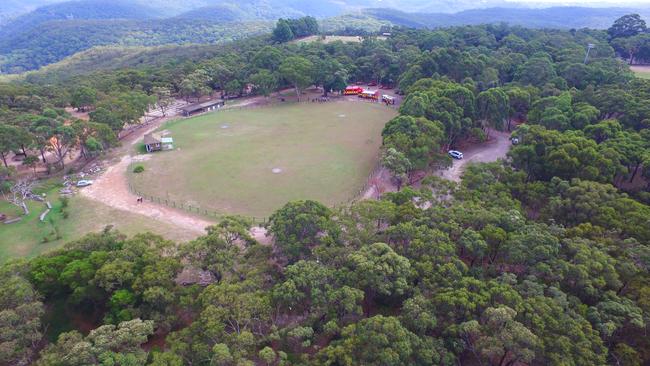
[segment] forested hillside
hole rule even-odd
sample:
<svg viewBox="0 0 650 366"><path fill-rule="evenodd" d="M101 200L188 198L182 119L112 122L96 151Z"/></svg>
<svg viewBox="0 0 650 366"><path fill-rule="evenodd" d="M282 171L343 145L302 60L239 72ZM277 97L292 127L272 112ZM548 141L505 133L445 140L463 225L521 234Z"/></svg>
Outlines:
<svg viewBox="0 0 650 366"><path fill-rule="evenodd" d="M454 14L436 13L406 13L399 10L428 9L426 4L415 1L406 3L398 9L365 9L377 3L362 0L341 2L330 0L322 0L309 2L294 0L249 0L243 1L221 0L200 8L201 2L185 4L191 10L166 19L150 19L169 13L170 8L158 2L113 2L102 0L86 0L60 3L44 7L19 17L0 28L0 73L17 73L34 70L95 46L117 45L122 46L151 46L192 43L196 44L217 43L268 32L272 21L282 18L297 18L307 15L327 18L322 21L322 31L327 33L360 34L376 33L382 25L396 25L409 27L430 28L503 22L533 28L605 28L617 18L632 11L624 8L603 8L559 7L544 9L493 8L469 10ZM444 11L446 7L445 3L437 10ZM388 1L387 6L397 4ZM462 8L468 4L456 4Z"/></svg>
<svg viewBox="0 0 650 366"><path fill-rule="evenodd" d="M473 25L504 22L513 25L518 25L530 28L577 29L581 28L604 29L609 27L618 17L634 12L639 12L645 16L650 16L650 8L637 10L622 8L555 7L541 9L519 8L502 8L471 9L452 14L438 13L407 13L393 9L386 8L378 9L365 9L364 13L381 20L389 21L395 24L410 27L424 27L431 28L464 25Z"/></svg>
<svg viewBox="0 0 650 366"><path fill-rule="evenodd" d="M26 33L44 23L57 20L78 20L101 19L147 19L155 17L158 13L153 9L125 2L100 0L85 0L81 1L66 2L39 8L27 14L20 16L1 26L0 27L0 40L9 38L22 33Z"/></svg>
<svg viewBox="0 0 650 366"><path fill-rule="evenodd" d="M6 73L17 73L38 68L58 61L66 57L95 46L108 45L135 46L150 46L170 44L203 43L221 43L251 36L270 32L274 22L264 21L234 22L224 23L196 20L180 19L150 20L89 20L49 22L39 27L4 41L0 40L0 52L4 54L0 63L0 70Z"/></svg>
<svg viewBox="0 0 650 366"><path fill-rule="evenodd" d="M368 38L358 43L281 43L265 38L234 42L192 61L169 58L166 63L95 73L39 84L26 81L0 85L0 152L4 158L10 150L38 151L54 139L61 149L79 149L88 157L100 155L115 143L114 134L140 118L150 104L164 105L173 97L198 97L218 91L236 95L249 82L260 96L292 86L297 91L311 85L338 91L348 82L373 81L396 86L405 94L398 116L386 124L382 134L382 161L403 188L376 200L363 200L332 209L313 201L288 202L269 218L267 244L260 244L248 233L253 221L244 217L226 217L190 243L175 243L150 233L127 238L109 228L34 259L5 263L0 270L0 363L10 365L446 365L644 365L650 362L650 188L650 81L635 79L612 45L647 33L636 15L619 19L609 30L540 30L502 25L467 26L436 30L393 28L387 40ZM486 139L493 130L511 131L517 139L505 161L468 166L460 184L431 176L409 188L410 177L448 165L447 148ZM68 106L91 111L89 122L74 119L61 108ZM16 183L11 169L0 170L0 188L9 189ZM64 170L61 161L49 161L54 169ZM586 44L595 45L585 61Z"/></svg>

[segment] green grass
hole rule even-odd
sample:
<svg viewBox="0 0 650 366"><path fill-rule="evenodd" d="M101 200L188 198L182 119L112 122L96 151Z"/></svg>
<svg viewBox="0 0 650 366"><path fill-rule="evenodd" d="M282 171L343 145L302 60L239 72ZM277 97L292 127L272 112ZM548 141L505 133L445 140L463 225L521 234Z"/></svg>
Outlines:
<svg viewBox="0 0 650 366"><path fill-rule="evenodd" d="M650 81L650 72L646 72L636 71L634 72L636 77L644 79L649 79Z"/></svg>
<svg viewBox="0 0 650 366"><path fill-rule="evenodd" d="M309 37L300 38L292 42L300 44L306 43L321 42L325 44L331 43L337 41L341 41L345 43L360 43L361 41L360 37L356 36L325 36L324 40L323 37L318 35L307 36ZM381 40L385 40L387 38L383 36L379 36L375 39Z"/></svg>
<svg viewBox="0 0 650 366"><path fill-rule="evenodd" d="M23 257L30 258L50 250L61 247L65 243L79 238L88 233L101 231L108 225L112 225L125 234L132 235L140 232L151 231L170 239L179 241L192 239L183 230L171 225L165 224L143 216L114 209L100 203L78 196L73 197L70 201L67 209L69 216L65 218L61 211L61 203L58 197L58 190L61 188L50 181L43 184L36 192L46 192L47 196L53 207L52 211L48 214L44 222L39 221L39 216L45 209L45 204L33 201L27 201L30 214L17 223L7 225L0 223L0 264L10 259ZM3 200L0 200L0 212L4 213L11 217L19 216L23 211ZM46 236L48 241L44 242Z"/></svg>
<svg viewBox="0 0 650 366"><path fill-rule="evenodd" d="M151 159L144 162L145 172L138 174L129 173L133 184L143 193L179 202L183 202L224 213L233 213L261 217L267 216L288 201L300 199L314 199L329 205L343 203L352 198L364 184L369 173L377 163L382 128L397 112L382 105L362 102L333 102L324 104L313 103L291 104L263 108L216 112L189 119L173 121L163 127L170 132L174 139L176 150L152 154ZM281 174L273 174L272 168L282 168Z"/></svg>

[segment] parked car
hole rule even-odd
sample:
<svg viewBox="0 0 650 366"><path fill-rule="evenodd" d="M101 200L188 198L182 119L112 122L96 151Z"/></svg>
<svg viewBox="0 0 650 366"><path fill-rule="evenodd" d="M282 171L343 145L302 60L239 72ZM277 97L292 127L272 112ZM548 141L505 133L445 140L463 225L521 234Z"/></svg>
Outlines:
<svg viewBox="0 0 650 366"><path fill-rule="evenodd" d="M455 159L463 159L463 153L459 151L455 150L450 150L448 153L449 156Z"/></svg>
<svg viewBox="0 0 650 366"><path fill-rule="evenodd" d="M90 185L94 182L91 180L79 180L76 184L77 187L85 187Z"/></svg>

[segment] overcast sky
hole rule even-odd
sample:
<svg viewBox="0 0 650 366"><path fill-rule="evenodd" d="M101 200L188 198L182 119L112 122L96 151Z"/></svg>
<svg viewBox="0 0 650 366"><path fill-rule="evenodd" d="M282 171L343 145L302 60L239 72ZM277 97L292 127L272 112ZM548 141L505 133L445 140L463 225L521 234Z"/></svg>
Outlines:
<svg viewBox="0 0 650 366"><path fill-rule="evenodd" d="M599 6L608 6L617 5L621 6L632 5L644 5L650 8L650 0L604 0L602 1L594 0L538 0L506 0L514 3L535 4L546 4L569 5Z"/></svg>

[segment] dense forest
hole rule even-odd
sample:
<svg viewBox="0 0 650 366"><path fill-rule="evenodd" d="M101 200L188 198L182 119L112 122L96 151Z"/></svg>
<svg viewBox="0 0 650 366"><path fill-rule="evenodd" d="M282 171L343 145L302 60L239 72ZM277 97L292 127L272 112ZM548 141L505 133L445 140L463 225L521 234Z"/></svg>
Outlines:
<svg viewBox="0 0 650 366"><path fill-rule="evenodd" d="M502 25L469 26L430 30L394 27L386 41L367 36L361 43L280 43L273 35L229 43L202 60L180 60L138 68L100 71L51 83L26 80L0 86L0 152L38 150L54 136L63 151L80 148L90 158L113 146L115 133L138 120L150 105L165 106L171 96L198 97L217 91L236 95L249 82L261 96L289 86L299 91L313 84L337 92L349 82L372 81L395 86L405 94L399 113L383 130L382 161L404 187L398 192L332 209L313 201L290 202L274 212L267 225L273 244L260 245L248 233L253 222L244 217L226 217L193 242L177 244L150 233L127 238L109 227L40 257L9 262L0 267L0 364L13 365L549 365L640 365L650 363L650 184L650 81L635 79L617 53L619 42L648 32L637 16L620 18L609 30L538 30ZM460 184L428 176L417 189L409 186L410 176L449 164L444 152L461 141L486 140L491 130L512 131L516 141L505 161L469 166ZM60 109L66 106L92 111L90 122L77 121ZM0 183L8 190L13 184L11 168L0 171ZM52 170L64 169L62 161L52 161ZM198 281L190 274L202 273L209 281ZM585 58L587 44L595 45Z"/></svg>
<svg viewBox="0 0 650 366"><path fill-rule="evenodd" d="M451 14L441 13L439 9L432 8L433 12L408 13L386 8L364 10L365 13L379 20L386 20L398 25L418 28L423 27L432 28L465 25L474 25L504 22L509 24L533 28L578 29L582 28L603 29L608 28L615 19L633 12L633 9L619 8L596 8L563 6L540 9L498 7L482 9L471 9ZM650 17L650 9L642 9L642 15Z"/></svg>
<svg viewBox="0 0 650 366"><path fill-rule="evenodd" d="M173 1L134 2L95 0L83 0L58 3L40 8L0 24L0 73L15 74L38 69L90 48L109 45L123 47L198 44L217 44L269 32L277 18L296 18L311 16L321 19L321 32L328 34L340 34L355 35L376 34L383 25L423 28L431 28L504 22L531 28L575 29L586 28L607 28L615 19L633 11L623 8L555 7L544 9L510 8L494 8L467 10L453 14L441 13L448 4L435 8L426 2L412 1L397 7L392 2L380 3L387 8L367 8L378 4L364 0L343 2L328 0L312 2L289 0L249 0L243 1L221 0L208 4L201 1L187 3L182 6L187 12L174 11L172 17L167 17ZM650 9L640 9L641 15L650 14ZM466 5L454 2L458 9L464 9ZM155 6L159 2L167 5Z"/></svg>

